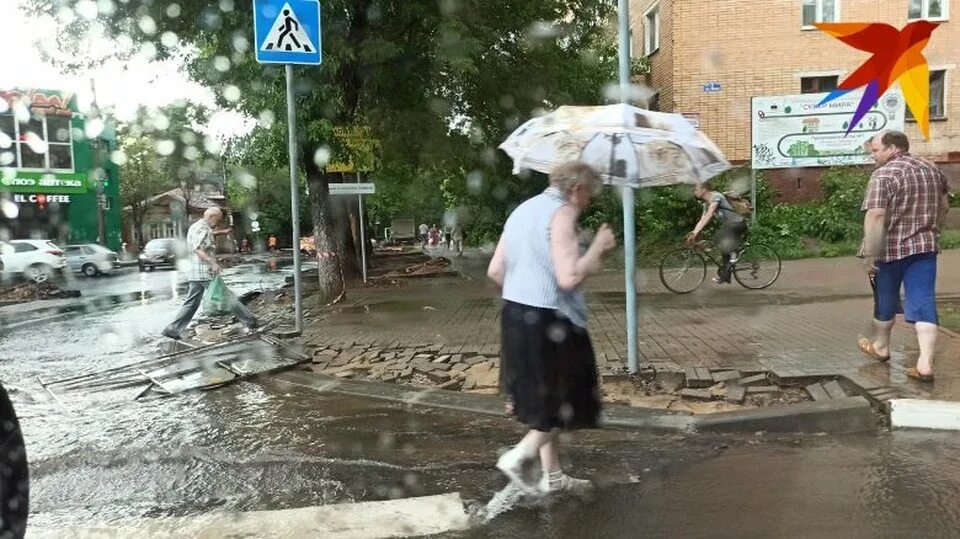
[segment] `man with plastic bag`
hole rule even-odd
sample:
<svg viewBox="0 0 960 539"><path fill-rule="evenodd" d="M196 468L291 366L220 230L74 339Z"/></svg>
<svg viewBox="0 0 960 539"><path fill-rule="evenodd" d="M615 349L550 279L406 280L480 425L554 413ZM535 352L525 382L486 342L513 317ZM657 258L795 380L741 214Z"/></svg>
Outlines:
<svg viewBox="0 0 960 539"><path fill-rule="evenodd" d="M190 252L189 256L190 266L188 277L189 287L186 299L175 320L163 330L162 335L175 340L182 339L182 332L188 325L203 302L208 315L222 312L232 312L235 317L249 329L260 327L260 323L254 316L224 285L219 276L221 269L215 258L215 236L230 233L230 229L214 230L224 216L219 208L210 208L205 211L203 218L195 222L188 230L186 243Z"/></svg>

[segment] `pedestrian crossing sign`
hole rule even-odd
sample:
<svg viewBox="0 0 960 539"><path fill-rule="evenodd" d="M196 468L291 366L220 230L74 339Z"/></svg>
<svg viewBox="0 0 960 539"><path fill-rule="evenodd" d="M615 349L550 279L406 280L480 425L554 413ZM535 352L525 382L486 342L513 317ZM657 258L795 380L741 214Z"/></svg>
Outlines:
<svg viewBox="0 0 960 539"><path fill-rule="evenodd" d="M320 7L319 0L253 0L254 13L255 53L258 62L264 64L286 64L319 65L322 59L321 50Z"/></svg>

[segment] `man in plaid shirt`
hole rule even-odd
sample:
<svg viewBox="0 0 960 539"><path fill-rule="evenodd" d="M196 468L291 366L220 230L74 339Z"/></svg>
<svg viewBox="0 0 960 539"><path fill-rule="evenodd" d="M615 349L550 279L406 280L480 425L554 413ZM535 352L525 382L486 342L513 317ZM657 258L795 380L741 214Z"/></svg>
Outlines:
<svg viewBox="0 0 960 539"><path fill-rule="evenodd" d="M187 247L190 251L189 257L190 265L188 274L189 286L186 299L175 320L162 331L163 336L180 341L182 331L186 328L201 305L204 292L214 276L220 275L221 269L215 258L215 236L229 234L231 229L214 230L224 215L220 209L213 207L206 210L203 217L192 224L187 233ZM258 328L260 323L241 302L236 301L232 307L233 314L249 329Z"/></svg>
<svg viewBox="0 0 960 539"><path fill-rule="evenodd" d="M907 323L915 324L920 350L916 366L906 371L909 377L925 382L933 382L933 361L938 330L935 290L940 232L949 208L947 181L942 171L932 163L909 154L909 141L902 132L888 131L875 136L870 143L870 151L878 166L871 176L862 208L865 213L864 238L860 253L867 271L875 280L874 338L861 337L858 344L861 351L881 361L890 360L889 339L896 314L903 313ZM900 300L901 286L905 294L904 305Z"/></svg>

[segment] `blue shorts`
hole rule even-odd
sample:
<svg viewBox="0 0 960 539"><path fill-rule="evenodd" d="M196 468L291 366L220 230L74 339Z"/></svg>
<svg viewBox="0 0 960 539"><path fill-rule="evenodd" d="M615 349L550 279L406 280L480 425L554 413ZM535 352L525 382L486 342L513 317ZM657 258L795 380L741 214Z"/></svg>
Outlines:
<svg viewBox="0 0 960 539"><path fill-rule="evenodd" d="M936 307L935 290L937 270L937 253L922 253L894 261L877 264L876 283L874 294L874 319L884 322L893 320L897 314L902 313L906 321L910 323L922 322L934 324L939 324ZM901 285L904 291L905 301L901 304L900 293Z"/></svg>

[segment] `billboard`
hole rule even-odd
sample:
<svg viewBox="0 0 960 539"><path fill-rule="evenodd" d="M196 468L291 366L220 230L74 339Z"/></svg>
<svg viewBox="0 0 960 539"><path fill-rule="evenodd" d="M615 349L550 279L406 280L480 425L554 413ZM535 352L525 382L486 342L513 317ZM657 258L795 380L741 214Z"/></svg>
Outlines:
<svg viewBox="0 0 960 539"><path fill-rule="evenodd" d="M795 168L869 164L873 161L863 147L864 142L883 130L904 130L905 102L900 89L890 89L871 109L858 124L851 129L849 124L861 100L862 91L852 92L822 106L817 106L828 94L824 93L783 96L762 96L752 98L752 168L758 169Z"/></svg>

